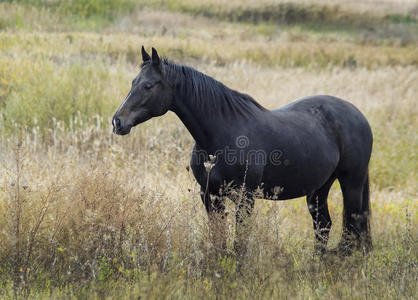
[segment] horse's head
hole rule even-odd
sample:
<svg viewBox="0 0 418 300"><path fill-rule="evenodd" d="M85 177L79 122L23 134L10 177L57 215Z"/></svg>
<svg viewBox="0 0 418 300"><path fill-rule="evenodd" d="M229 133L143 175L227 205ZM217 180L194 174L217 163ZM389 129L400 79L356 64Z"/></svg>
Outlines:
<svg viewBox="0 0 418 300"><path fill-rule="evenodd" d="M163 75L164 67L160 58L156 50L152 47L152 58L145 50L142 46L142 54L143 64L141 70L132 82L131 90L115 114L112 121L113 126L113 130L116 134L123 135L128 134L132 127L144 122L153 117L160 116L166 113L170 107L173 96L173 89L169 82L166 81Z"/></svg>

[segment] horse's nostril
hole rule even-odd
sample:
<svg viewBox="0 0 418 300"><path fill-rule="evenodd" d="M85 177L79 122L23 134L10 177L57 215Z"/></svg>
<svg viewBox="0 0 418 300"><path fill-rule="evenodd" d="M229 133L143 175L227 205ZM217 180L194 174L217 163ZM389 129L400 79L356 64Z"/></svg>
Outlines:
<svg viewBox="0 0 418 300"><path fill-rule="evenodd" d="M113 124L115 128L119 128L121 126L121 122L119 118L118 117L114 117L113 120Z"/></svg>

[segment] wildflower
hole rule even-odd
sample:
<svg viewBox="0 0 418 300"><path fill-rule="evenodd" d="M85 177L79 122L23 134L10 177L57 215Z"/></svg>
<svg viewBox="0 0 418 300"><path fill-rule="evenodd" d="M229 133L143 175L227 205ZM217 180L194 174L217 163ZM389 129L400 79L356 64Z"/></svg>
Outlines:
<svg viewBox="0 0 418 300"><path fill-rule="evenodd" d="M204 162L204 166L206 170L206 171L208 174L215 165L216 156L214 155L209 155L209 161Z"/></svg>

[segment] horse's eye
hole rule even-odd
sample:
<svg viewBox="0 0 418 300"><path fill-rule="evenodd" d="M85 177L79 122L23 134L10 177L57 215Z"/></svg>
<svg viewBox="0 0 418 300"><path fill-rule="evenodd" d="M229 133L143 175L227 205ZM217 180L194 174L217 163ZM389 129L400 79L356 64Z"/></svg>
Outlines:
<svg viewBox="0 0 418 300"><path fill-rule="evenodd" d="M153 84L148 82L149 83L145 83L145 86L144 84L145 89L151 89L153 86Z"/></svg>

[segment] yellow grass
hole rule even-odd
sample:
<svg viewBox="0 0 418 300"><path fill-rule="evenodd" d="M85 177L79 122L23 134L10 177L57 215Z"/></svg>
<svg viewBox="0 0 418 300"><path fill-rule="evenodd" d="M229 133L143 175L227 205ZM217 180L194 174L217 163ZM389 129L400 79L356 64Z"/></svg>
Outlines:
<svg viewBox="0 0 418 300"><path fill-rule="evenodd" d="M172 12L153 10L137 10L96 31L82 31L67 19L60 21L54 11L11 4L0 3L9 13L27 16L21 28L9 27L0 32L0 298L29 295L40 298L208 298L287 298L304 299L415 298L417 274L418 176L418 105L418 78L416 45L412 42L404 46L394 40L377 39L376 43L365 42L345 32L318 32L292 28L282 29L224 22ZM242 275L236 273L232 247L234 232L234 205L228 201L228 257L215 257L204 208L199 197L199 187L187 167L193 143L191 136L173 113L149 121L133 129L130 135L122 137L112 134L110 118L129 90L131 80L138 72L139 58L138 51L141 44L156 47L162 55L190 65L236 89L251 95L267 108L276 108L298 98L314 94L330 94L350 101L362 111L370 122L375 140L370 168L373 251L365 258L360 252L346 259L330 256L323 261L313 255L314 238L311 219L304 198L281 202L257 200L248 236L248 251ZM330 192L329 205L334 225L331 233L330 248L338 243L341 232L342 197L337 182ZM55 15L56 24L31 17ZM253 5L248 1L244 2L230 1L227 5ZM14 20L1 14L0 25ZM390 8L397 1L389 1L385 12L395 12Z"/></svg>

